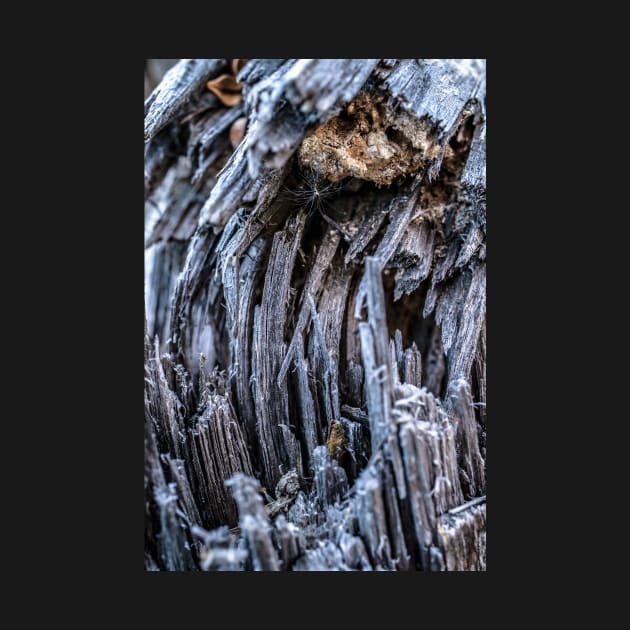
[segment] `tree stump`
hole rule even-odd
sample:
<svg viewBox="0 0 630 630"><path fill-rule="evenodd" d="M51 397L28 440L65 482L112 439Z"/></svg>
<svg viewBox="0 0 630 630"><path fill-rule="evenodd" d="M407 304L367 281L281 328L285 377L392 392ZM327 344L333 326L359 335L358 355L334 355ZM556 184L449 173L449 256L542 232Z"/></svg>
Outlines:
<svg viewBox="0 0 630 630"><path fill-rule="evenodd" d="M145 103L145 569L149 570L443 570L485 570L486 347L485 340L485 60L307 59L181 59L166 72Z"/></svg>

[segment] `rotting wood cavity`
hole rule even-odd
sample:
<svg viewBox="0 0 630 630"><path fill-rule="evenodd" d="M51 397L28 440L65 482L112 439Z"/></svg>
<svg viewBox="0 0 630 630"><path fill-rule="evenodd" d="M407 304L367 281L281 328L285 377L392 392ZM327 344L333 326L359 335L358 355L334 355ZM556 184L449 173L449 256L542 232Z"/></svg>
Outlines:
<svg viewBox="0 0 630 630"><path fill-rule="evenodd" d="M446 146L439 142L435 127L427 120L419 121L391 102L383 93L375 91L362 91L341 113L320 126L303 140L298 150L298 158L302 167L313 171L333 183L338 183L348 177L374 182L378 186L389 185L400 178L418 174L431 166L443 150L443 158L448 170L460 174L470 147L475 118L472 111L464 112L458 129Z"/></svg>
<svg viewBox="0 0 630 630"><path fill-rule="evenodd" d="M410 128L396 124L392 108L386 101L384 95L374 92L362 92L337 116L320 126L310 135L304 139L298 151L298 156L302 166L313 170L335 184L350 176L374 182L378 185L388 185L398 178L415 174L439 153L440 147L433 143L430 127L420 125L415 121L413 134L408 133Z"/></svg>

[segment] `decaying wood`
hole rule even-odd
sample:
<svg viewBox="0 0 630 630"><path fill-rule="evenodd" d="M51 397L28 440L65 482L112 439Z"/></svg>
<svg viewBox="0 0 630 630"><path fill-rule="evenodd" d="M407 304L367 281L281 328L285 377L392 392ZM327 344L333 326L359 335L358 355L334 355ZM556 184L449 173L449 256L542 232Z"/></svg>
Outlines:
<svg viewBox="0 0 630 630"><path fill-rule="evenodd" d="M150 140L190 103L194 97L202 95L201 88L209 77L219 73L225 64L225 60L213 59L186 59L181 61L167 72L161 82L145 102L145 141Z"/></svg>
<svg viewBox="0 0 630 630"><path fill-rule="evenodd" d="M289 401L286 383L278 383L278 373L286 351L285 338L286 315L290 310L290 279L306 215L302 213L289 218L286 229L275 233L271 248L260 306L255 307L252 345L253 349L252 365L254 402L256 410L257 426L264 481L274 487L284 470L297 467L301 475L302 471L300 448L294 433L289 426Z"/></svg>
<svg viewBox="0 0 630 630"><path fill-rule="evenodd" d="M481 60L249 60L237 76L244 99L222 103L206 84L231 70L230 59L180 61L167 72L145 103L145 233L146 259L145 392L145 569L150 570L420 570L425 571L486 570L486 371L485 62ZM245 134L235 149L233 127L246 117Z"/></svg>

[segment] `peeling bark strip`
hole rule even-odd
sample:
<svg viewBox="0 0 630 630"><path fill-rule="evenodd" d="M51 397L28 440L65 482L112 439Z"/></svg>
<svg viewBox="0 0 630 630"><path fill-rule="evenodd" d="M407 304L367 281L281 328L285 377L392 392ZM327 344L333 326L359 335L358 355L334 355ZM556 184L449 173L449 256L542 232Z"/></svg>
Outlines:
<svg viewBox="0 0 630 630"><path fill-rule="evenodd" d="M243 98L219 99L208 87L235 68L237 60L180 60L167 72L145 103L145 245L146 249L145 398L145 570L311 571L315 570L480 571L486 570L486 325L485 61L481 60L363 60L251 59L237 72ZM233 125L238 121L242 140L234 147Z"/></svg>

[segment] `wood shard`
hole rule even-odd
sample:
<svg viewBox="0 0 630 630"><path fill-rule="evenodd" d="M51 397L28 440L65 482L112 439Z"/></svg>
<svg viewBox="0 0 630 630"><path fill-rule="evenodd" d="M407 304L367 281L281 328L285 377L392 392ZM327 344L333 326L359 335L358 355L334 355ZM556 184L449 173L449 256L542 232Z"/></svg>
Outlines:
<svg viewBox="0 0 630 630"><path fill-rule="evenodd" d="M145 141L151 140L158 132L173 120L176 115L182 111L185 106L194 96L198 95L204 84L211 77L226 63L224 59L182 59L166 73L160 84L149 97L145 103Z"/></svg>

